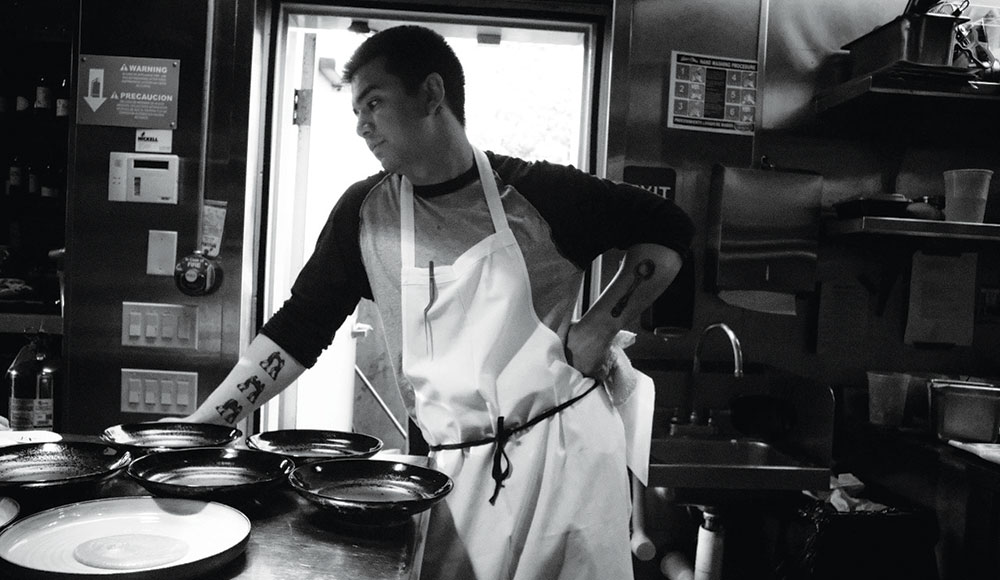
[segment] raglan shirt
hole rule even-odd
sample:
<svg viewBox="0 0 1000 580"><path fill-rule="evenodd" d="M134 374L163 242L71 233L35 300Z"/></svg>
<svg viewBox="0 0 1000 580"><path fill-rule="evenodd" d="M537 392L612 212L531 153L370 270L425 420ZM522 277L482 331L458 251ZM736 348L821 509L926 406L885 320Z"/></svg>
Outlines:
<svg viewBox="0 0 1000 580"><path fill-rule="evenodd" d="M571 167L542 162L532 162L487 152L508 221L524 257L531 286L533 305L540 321L565 340L585 271L594 258L613 248L624 250L638 243L660 244L686 255L694 232L690 218L672 202L637 187L601 179ZM312 367L345 319L353 312L361 298L374 300L385 332L386 349L404 402L413 415L412 389L401 373L401 333L399 176L383 172L352 185L334 207L318 239L315 250L299 274L285 303L260 330L306 367ZM475 165L467 173L445 184L414 187L415 263L422 268L432 259L436 265L450 264L470 247L495 232Z"/></svg>

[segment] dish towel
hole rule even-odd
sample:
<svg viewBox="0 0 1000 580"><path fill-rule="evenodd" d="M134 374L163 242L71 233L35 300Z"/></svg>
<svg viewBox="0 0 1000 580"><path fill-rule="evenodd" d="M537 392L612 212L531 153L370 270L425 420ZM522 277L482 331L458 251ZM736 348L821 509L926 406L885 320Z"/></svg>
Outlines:
<svg viewBox="0 0 1000 580"><path fill-rule="evenodd" d="M635 342L635 334L627 331L620 331L613 341L608 354L608 377L605 382L612 402L616 408L623 422L626 439L626 463L633 475L645 486L648 481L649 459L653 413L655 401L655 390L652 378L638 371L633 366L623 350Z"/></svg>

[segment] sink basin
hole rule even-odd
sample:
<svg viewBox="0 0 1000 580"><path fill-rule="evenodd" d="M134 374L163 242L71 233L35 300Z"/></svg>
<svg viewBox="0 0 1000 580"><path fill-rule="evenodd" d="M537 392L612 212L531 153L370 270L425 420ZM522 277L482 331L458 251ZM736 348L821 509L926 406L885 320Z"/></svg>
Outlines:
<svg viewBox="0 0 1000 580"><path fill-rule="evenodd" d="M753 495L745 492L781 492L829 489L830 468L812 465L783 453L764 441L752 439L701 438L694 437L668 437L651 441L649 476L649 486L671 488L695 498L690 503L728 503L734 500L747 500Z"/></svg>

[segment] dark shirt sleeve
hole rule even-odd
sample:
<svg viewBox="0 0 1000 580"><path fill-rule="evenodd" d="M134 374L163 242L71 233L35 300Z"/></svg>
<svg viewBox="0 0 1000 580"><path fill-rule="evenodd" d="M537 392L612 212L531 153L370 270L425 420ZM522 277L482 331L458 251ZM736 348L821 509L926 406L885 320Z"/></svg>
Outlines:
<svg viewBox="0 0 1000 580"><path fill-rule="evenodd" d="M688 253L694 232L693 222L685 212L672 201L635 186L599 178L571 167L543 162L530 162L491 153L491 163L503 180L513 186L535 207L550 226L555 244L565 257L584 269L598 256L614 248L623 250L640 243L652 243L669 247L684 256Z"/></svg>
<svg viewBox="0 0 1000 580"><path fill-rule="evenodd" d="M259 331L273 340L301 364L308 368L313 366L322 352L330 345L337 330L356 307L360 299L372 297L371 288L362 262L359 237L360 223L359 216L360 208L368 192L381 177L377 175L351 186L336 204L319 236L313 253L301 270L291 289L291 295Z"/></svg>

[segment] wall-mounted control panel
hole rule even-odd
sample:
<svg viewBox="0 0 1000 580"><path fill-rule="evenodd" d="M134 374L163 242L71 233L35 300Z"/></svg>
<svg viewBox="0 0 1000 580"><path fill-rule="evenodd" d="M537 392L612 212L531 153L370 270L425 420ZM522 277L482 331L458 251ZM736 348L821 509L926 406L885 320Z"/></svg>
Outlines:
<svg viewBox="0 0 1000 580"><path fill-rule="evenodd" d="M126 412L186 416L193 412L197 406L197 390L198 374L194 372L136 369L122 368L121 373L121 411Z"/></svg>
<svg viewBox="0 0 1000 580"><path fill-rule="evenodd" d="M174 349L198 349L198 306L186 305L130 302L122 302L121 342L123 346L129 346Z"/></svg>
<svg viewBox="0 0 1000 580"><path fill-rule="evenodd" d="M178 198L179 157L175 155L122 152L111 152L109 172L109 201L172 204L177 204Z"/></svg>

